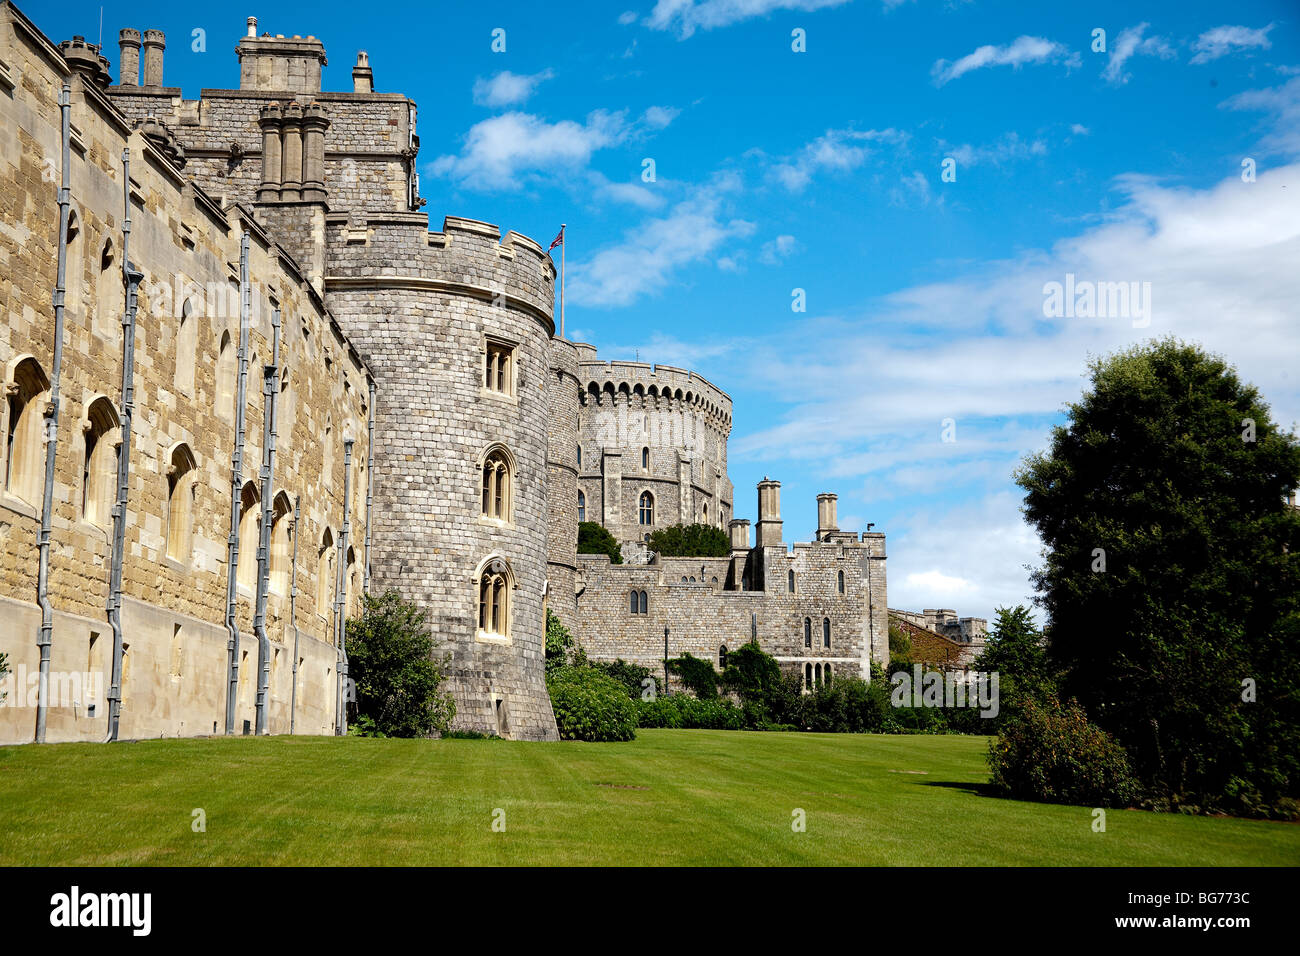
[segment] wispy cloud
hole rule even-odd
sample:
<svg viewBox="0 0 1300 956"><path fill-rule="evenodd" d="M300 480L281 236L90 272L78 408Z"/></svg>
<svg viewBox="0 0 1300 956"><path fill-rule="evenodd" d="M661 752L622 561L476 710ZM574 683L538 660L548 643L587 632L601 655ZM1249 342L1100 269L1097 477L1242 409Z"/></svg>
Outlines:
<svg viewBox="0 0 1300 956"><path fill-rule="evenodd" d="M521 104L531 97L538 84L553 77L553 71L548 69L535 74L526 75L516 74L509 71L502 71L487 79L479 78L475 83L473 89L473 101L480 105L496 108Z"/></svg>
<svg viewBox="0 0 1300 956"><path fill-rule="evenodd" d="M673 30L683 39L690 37L699 29L710 30L779 11L797 11L810 12L844 5L851 0L659 0L645 20L646 27L662 31Z"/></svg>
<svg viewBox="0 0 1300 956"><path fill-rule="evenodd" d="M759 254L759 260L762 264L775 266L796 252L799 248L799 244L793 235L782 234L763 244Z"/></svg>
<svg viewBox="0 0 1300 956"><path fill-rule="evenodd" d="M806 188L817 174L826 171L842 173L851 171L861 165L872 153L872 144L898 144L906 141L907 135L892 128L881 130L856 131L848 129L831 129L807 144L795 155L776 162L769 170L769 175L791 192L799 192Z"/></svg>
<svg viewBox="0 0 1300 956"><path fill-rule="evenodd" d="M991 165L1000 166L1010 162L1046 155L1048 150L1045 142L1040 139L1024 140L1013 130L992 143L976 146L965 144L955 147L941 141L940 148L957 161L959 168L981 165ZM1077 129L1082 129L1086 135L1087 130L1076 125Z"/></svg>
<svg viewBox="0 0 1300 956"><path fill-rule="evenodd" d="M1149 23L1143 23L1124 29L1111 44L1107 64L1102 73L1102 78L1109 83L1120 85L1127 83L1132 75L1124 73L1124 64L1135 55L1143 55L1156 56L1162 59L1170 59L1176 55L1172 47L1165 38L1159 36L1143 37Z"/></svg>
<svg viewBox="0 0 1300 956"><path fill-rule="evenodd" d="M1282 86L1241 92L1220 105L1231 110L1260 111L1267 113L1272 123L1272 131L1265 136L1261 144L1266 151L1292 157L1300 156L1300 76L1296 76Z"/></svg>
<svg viewBox="0 0 1300 956"><path fill-rule="evenodd" d="M1077 67L1081 62L1079 55L1072 52L1062 44L1039 37L1022 35L1006 46L985 45L953 62L942 59L935 61L931 72L935 85L942 86L972 71L993 66L1011 66L1017 69L1026 64L1039 64L1053 62L1063 62L1069 67Z"/></svg>
<svg viewBox="0 0 1300 956"><path fill-rule="evenodd" d="M625 306L644 296L666 290L672 272L690 264L709 260L725 242L753 235L754 223L729 215L729 200L740 187L740 179L732 174L720 174L703 186L696 187L687 198L679 202L664 216L641 222L618 242L599 250L590 259L571 265L569 281L570 302L586 306Z"/></svg>
<svg viewBox="0 0 1300 956"><path fill-rule="evenodd" d="M1275 24L1271 23L1257 30L1242 26L1223 25L1203 32L1194 43L1195 54L1190 62L1194 64L1203 64L1241 50L1258 49L1271 49L1271 43L1267 35L1273 28Z"/></svg>

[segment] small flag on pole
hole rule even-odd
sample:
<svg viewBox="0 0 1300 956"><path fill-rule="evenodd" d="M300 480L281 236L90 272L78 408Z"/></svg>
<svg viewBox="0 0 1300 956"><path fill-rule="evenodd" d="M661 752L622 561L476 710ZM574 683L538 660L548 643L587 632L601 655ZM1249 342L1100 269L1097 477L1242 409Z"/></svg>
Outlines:
<svg viewBox="0 0 1300 956"><path fill-rule="evenodd" d="M564 243L564 226L562 226L560 231L548 248L548 252L558 246L562 246Z"/></svg>

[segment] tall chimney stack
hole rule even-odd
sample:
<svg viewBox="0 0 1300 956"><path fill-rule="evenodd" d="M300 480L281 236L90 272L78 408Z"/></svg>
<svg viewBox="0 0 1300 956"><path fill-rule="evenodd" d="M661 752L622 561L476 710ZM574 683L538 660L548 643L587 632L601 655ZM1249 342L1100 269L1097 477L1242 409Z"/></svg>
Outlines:
<svg viewBox="0 0 1300 956"><path fill-rule="evenodd" d="M782 547L782 530L783 524L780 512L780 482L766 478L757 484L758 496L758 520L755 539L755 547L761 549L765 547Z"/></svg>
<svg viewBox="0 0 1300 956"><path fill-rule="evenodd" d="M251 38L256 37L257 19L254 15L247 18L247 31L246 36Z"/></svg>
<svg viewBox="0 0 1300 956"><path fill-rule="evenodd" d="M817 540L825 540L829 533L838 531L837 516L837 494L825 493L817 496L818 518Z"/></svg>
<svg viewBox="0 0 1300 956"><path fill-rule="evenodd" d="M129 28L120 30L119 37L120 56L119 85L137 87L140 82L140 59L141 35L138 30Z"/></svg>
<svg viewBox="0 0 1300 956"><path fill-rule="evenodd" d="M352 72L355 93L370 93L374 91L373 72L369 64L367 51L359 51L357 61Z"/></svg>
<svg viewBox="0 0 1300 956"><path fill-rule="evenodd" d="M144 32L143 38L144 54L143 77L142 83L146 87L161 87L163 83L163 57L165 46L165 37L162 31L150 29Z"/></svg>

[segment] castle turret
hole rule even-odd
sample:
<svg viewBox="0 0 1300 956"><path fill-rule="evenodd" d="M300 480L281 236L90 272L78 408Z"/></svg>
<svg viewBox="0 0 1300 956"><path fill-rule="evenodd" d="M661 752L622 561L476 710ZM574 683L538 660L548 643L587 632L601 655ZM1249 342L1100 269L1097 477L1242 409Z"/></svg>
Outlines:
<svg viewBox="0 0 1300 956"><path fill-rule="evenodd" d="M87 43L83 36L74 36L71 40L63 41L60 45L60 50L71 68L83 76L88 83L101 88L106 87L111 80L108 60L100 54L100 47L95 44Z"/></svg>
<svg viewBox="0 0 1300 956"><path fill-rule="evenodd" d="M758 521L755 540L755 548L776 547L782 546L782 535L783 523L780 512L780 482L766 478L757 484L758 494Z"/></svg>
<svg viewBox="0 0 1300 956"><path fill-rule="evenodd" d="M547 605L569 628L575 625L577 607L575 583L577 568L578 507L578 396L579 388L577 353L573 343L553 337L550 342L550 368L546 388L548 405L547 482L548 543L547 558Z"/></svg>
<svg viewBox="0 0 1300 956"><path fill-rule="evenodd" d="M321 91L321 67L327 64L323 42L313 36L304 37L263 34L255 37L256 19L250 18L250 33L242 38L236 49L240 62L240 89L298 94L303 93L315 94Z"/></svg>

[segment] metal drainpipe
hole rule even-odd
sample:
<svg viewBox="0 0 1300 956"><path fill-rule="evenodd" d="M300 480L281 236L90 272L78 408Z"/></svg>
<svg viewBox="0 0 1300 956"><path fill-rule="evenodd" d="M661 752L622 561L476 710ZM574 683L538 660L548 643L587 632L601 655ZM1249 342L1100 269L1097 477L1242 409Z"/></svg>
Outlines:
<svg viewBox="0 0 1300 956"><path fill-rule="evenodd" d="M272 479L275 461L277 429L277 406L279 387L279 361L281 322L281 314L278 306L272 313L273 343L272 362L263 368L264 419L263 426L263 460L260 478L261 514L257 560L257 587L254 620L254 630L258 640L258 684L256 704L256 735L267 734L271 647L266 628L266 611L269 580L269 555L271 526L273 518Z"/></svg>
<svg viewBox="0 0 1300 956"><path fill-rule="evenodd" d="M242 465L244 442L247 365L248 328L250 296L248 279L249 235L245 230L241 238L240 259L240 328L238 352L238 372L235 417L236 441L232 459L231 488L231 522L228 543L228 569L226 625L228 632L229 673L226 706L225 734L234 734L238 687L240 636L237 619L237 569L239 546L238 536L242 485Z"/></svg>
<svg viewBox="0 0 1300 956"><path fill-rule="evenodd" d="M350 529L350 486L353 439L345 439L345 475L343 503L343 517L338 548L334 626L337 654L336 735L346 735L346 711L345 690L348 664L345 646L346 555L348 534Z"/></svg>
<svg viewBox="0 0 1300 956"><path fill-rule="evenodd" d="M366 497L363 587L363 593L369 594L370 588L371 560L370 562L373 489L374 459L373 451L376 389L375 383L372 379L369 383L369 410L367 440L367 490Z"/></svg>
<svg viewBox="0 0 1300 956"><path fill-rule="evenodd" d="M134 382L133 378L134 348L139 286L144 275L134 268L129 259L129 242L131 230L130 201L129 148L122 151L124 216L122 228L123 240L122 268L126 287L126 307L121 322L123 332L122 355L121 443L117 463L117 495L113 513L113 534L110 561L110 592L106 608L113 637L110 685L107 701L109 710L106 742L118 740L122 694L123 630L121 622L122 580L129 492L130 463L134 409Z"/></svg>
<svg viewBox="0 0 1300 956"><path fill-rule="evenodd" d="M293 524L291 528L293 539L293 549L291 571L290 604L290 624L294 633L294 644L292 667L291 709L290 735L294 734L295 728L299 649L299 631L296 624L296 604L297 586L296 581L300 511L300 495L295 497Z"/></svg>
<svg viewBox="0 0 1300 956"><path fill-rule="evenodd" d="M55 322L50 398L45 410L45 451L44 488L39 537L38 598L42 613L38 645L40 657L36 730L36 743L45 742L48 705L48 690L53 624L53 609L49 597L49 554L52 520L54 480L60 398L60 384L65 308L67 249L70 218L70 83L64 82L60 95L61 127L62 178L57 200L59 208L59 229L55 291L52 300Z"/></svg>

